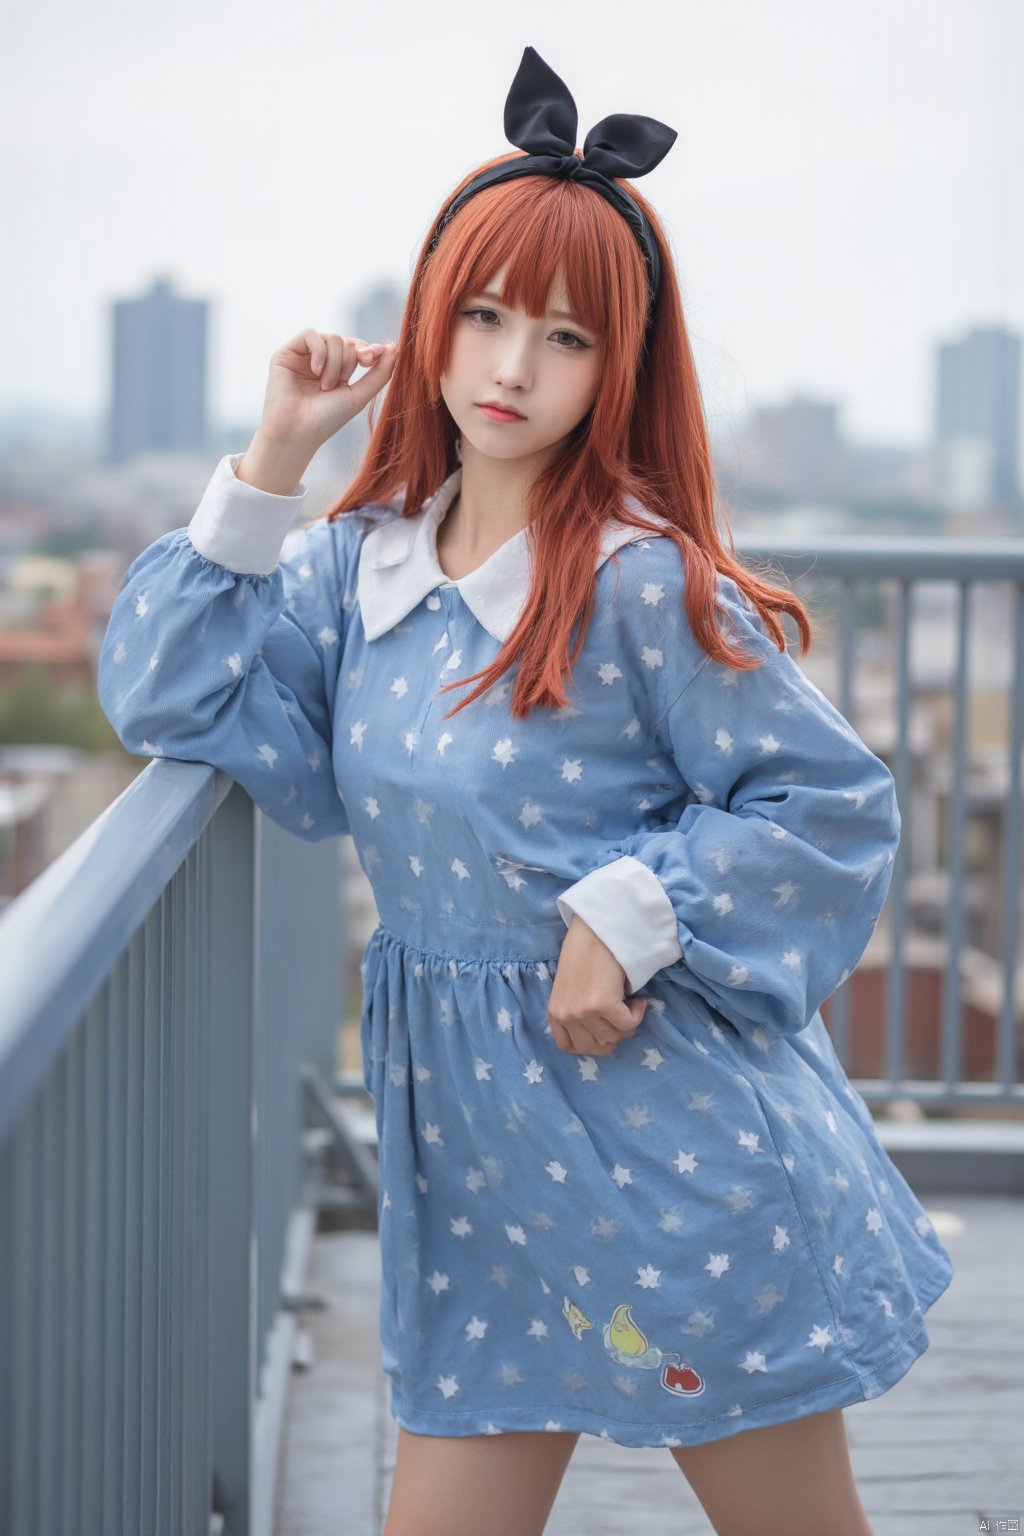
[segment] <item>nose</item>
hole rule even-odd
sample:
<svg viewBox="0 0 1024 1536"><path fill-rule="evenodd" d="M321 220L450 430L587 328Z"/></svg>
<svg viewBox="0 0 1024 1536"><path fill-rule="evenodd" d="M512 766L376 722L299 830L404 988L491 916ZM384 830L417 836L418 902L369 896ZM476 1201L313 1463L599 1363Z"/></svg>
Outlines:
<svg viewBox="0 0 1024 1536"><path fill-rule="evenodd" d="M529 355L529 338L525 333L517 335L510 329L502 338L502 345L496 358L492 377L496 387L504 389L522 388L527 386L530 380L531 370Z"/></svg>

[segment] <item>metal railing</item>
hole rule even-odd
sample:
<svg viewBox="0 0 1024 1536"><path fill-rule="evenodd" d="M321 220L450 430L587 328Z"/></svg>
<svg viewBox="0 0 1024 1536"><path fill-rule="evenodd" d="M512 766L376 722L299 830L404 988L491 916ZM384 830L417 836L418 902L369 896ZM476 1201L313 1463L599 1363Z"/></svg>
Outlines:
<svg viewBox="0 0 1024 1536"><path fill-rule="evenodd" d="M890 706L896 741L890 762L902 816L901 839L883 917L887 920L888 957L883 1024L884 1070L878 1078L856 1077L855 1086L869 1104L901 1096L930 1106L1024 1104L1020 1065L1024 988L1020 962L1021 808L1021 754L1024 741L1024 539L866 536L859 534L761 540L748 536L735 540L741 560L769 561L802 598L805 581L811 580L815 599L809 603L820 643L832 608L838 678L833 701L855 728L859 725L853 686L859 639L854 607L866 584L875 584L877 656L884 678L895 681ZM956 645L951 669L925 655L929 694L949 695L953 714L945 798L948 863L944 872L945 924L939 948L944 962L936 1073L927 1079L907 1075L907 1017L908 881L914 862L915 796L910 728L919 679L911 679L911 643L914 597L924 583L944 583L952 596ZM966 840L968 821L968 712L974 590L993 585L1005 600L1005 621L989 639L985 669L1003 685L1007 708L1003 746L998 755L1007 772L1002 804L1001 884L990 893L998 900L1001 925L999 1009L993 1033L993 1052L985 1078L964 1071L963 966L965 951ZM851 976L825 1004L825 1016L838 1053L849 1071ZM930 754L929 771L943 767L941 752ZM836 596L820 594L817 583L831 583Z"/></svg>
<svg viewBox="0 0 1024 1536"><path fill-rule="evenodd" d="M306 845L269 822L228 776L204 765L154 760L103 815L4 912L0 932L0 1530L21 1536L180 1536L189 1532L271 1536L277 1460L295 1324L288 1274L301 1274L316 1218L304 1195L304 1078L312 1067L333 1075L343 988L339 842Z"/></svg>
<svg viewBox="0 0 1024 1536"><path fill-rule="evenodd" d="M343 943L338 839L311 846L273 826L225 775L206 766L157 760L0 918L0 1530L22 1536L180 1536L180 1532L269 1536L294 1305L288 1278L312 1232L311 1208L303 1199L303 1092L329 1124L340 1008ZM874 583L876 656L893 725L892 767L904 822L885 912L884 1073L852 1079L868 1101L903 1096L936 1106L1020 1104L1018 947L1024 668L1024 540L816 538L813 545L737 539L738 554L769 562L803 597L807 579L838 582L838 599L809 603L824 652L832 639L838 674L834 702L858 728L852 678L870 625L858 626L854 605ZM914 856L911 652L912 603L918 583L953 583L956 663L931 679L932 696L947 692L953 705L944 806L948 867L943 993L934 1076L914 1079L906 1071L908 887ZM964 1077L962 1011L969 766L967 754L971 599L978 583L1009 584L1006 613L985 664L1005 682L999 956L989 960L1003 983L989 1071ZM849 979L826 1003L828 1023L844 1063L850 1046ZM366 1188L374 1180L365 1147L348 1147L337 1141ZM928 768L943 770L937 748Z"/></svg>

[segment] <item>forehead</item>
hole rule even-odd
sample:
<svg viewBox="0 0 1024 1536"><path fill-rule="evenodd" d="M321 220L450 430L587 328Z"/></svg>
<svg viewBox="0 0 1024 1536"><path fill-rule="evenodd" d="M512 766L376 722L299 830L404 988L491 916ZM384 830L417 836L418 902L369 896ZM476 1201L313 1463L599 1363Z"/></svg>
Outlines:
<svg viewBox="0 0 1024 1536"><path fill-rule="evenodd" d="M548 296L548 315L554 318L572 319L576 318L568 297L563 271L560 267L555 275ZM491 276L477 292L481 294L487 293L493 298L507 303L503 296L505 274L507 270L507 264L503 264Z"/></svg>

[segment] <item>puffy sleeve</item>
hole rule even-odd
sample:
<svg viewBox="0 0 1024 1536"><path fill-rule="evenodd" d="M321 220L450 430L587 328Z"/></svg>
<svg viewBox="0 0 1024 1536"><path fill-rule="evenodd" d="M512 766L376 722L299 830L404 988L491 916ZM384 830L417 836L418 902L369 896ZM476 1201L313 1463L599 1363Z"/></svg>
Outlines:
<svg viewBox="0 0 1024 1536"><path fill-rule="evenodd" d="M680 610L679 626L687 635L688 677L660 715L658 733L681 778L685 807L677 820L632 834L612 848L603 848L595 866L557 898L566 925L576 912L617 957L626 974L629 992L636 992L658 972L696 993L741 1029L759 1026L779 1036L801 1031L860 961L878 921L890 883L901 828L894 781L888 769L788 654L779 650L733 579L719 573L719 603L738 631L722 625L723 636L764 660L746 673L710 660L697 645ZM680 680L664 667L670 685Z"/></svg>
<svg viewBox="0 0 1024 1536"><path fill-rule="evenodd" d="M291 542L288 558L279 558L293 519L306 497L304 482L291 497L268 493L238 480L235 469L243 454L223 456L189 525L162 535L129 566L114 604L98 658L97 687L101 705L123 745L133 753L205 762L228 772L273 821L311 843L350 830L332 767L332 711L348 610L346 548L352 544L347 518L314 521Z"/></svg>

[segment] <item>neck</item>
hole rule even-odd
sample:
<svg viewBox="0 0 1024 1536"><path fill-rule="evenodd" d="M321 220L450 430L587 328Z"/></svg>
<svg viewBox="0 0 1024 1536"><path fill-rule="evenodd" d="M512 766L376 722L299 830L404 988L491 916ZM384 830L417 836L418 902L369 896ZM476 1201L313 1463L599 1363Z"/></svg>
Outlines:
<svg viewBox="0 0 1024 1536"><path fill-rule="evenodd" d="M460 491L438 529L438 544L454 561L481 561L526 525L526 500L535 479L549 461L549 451L516 459L500 460L480 453L463 436Z"/></svg>

